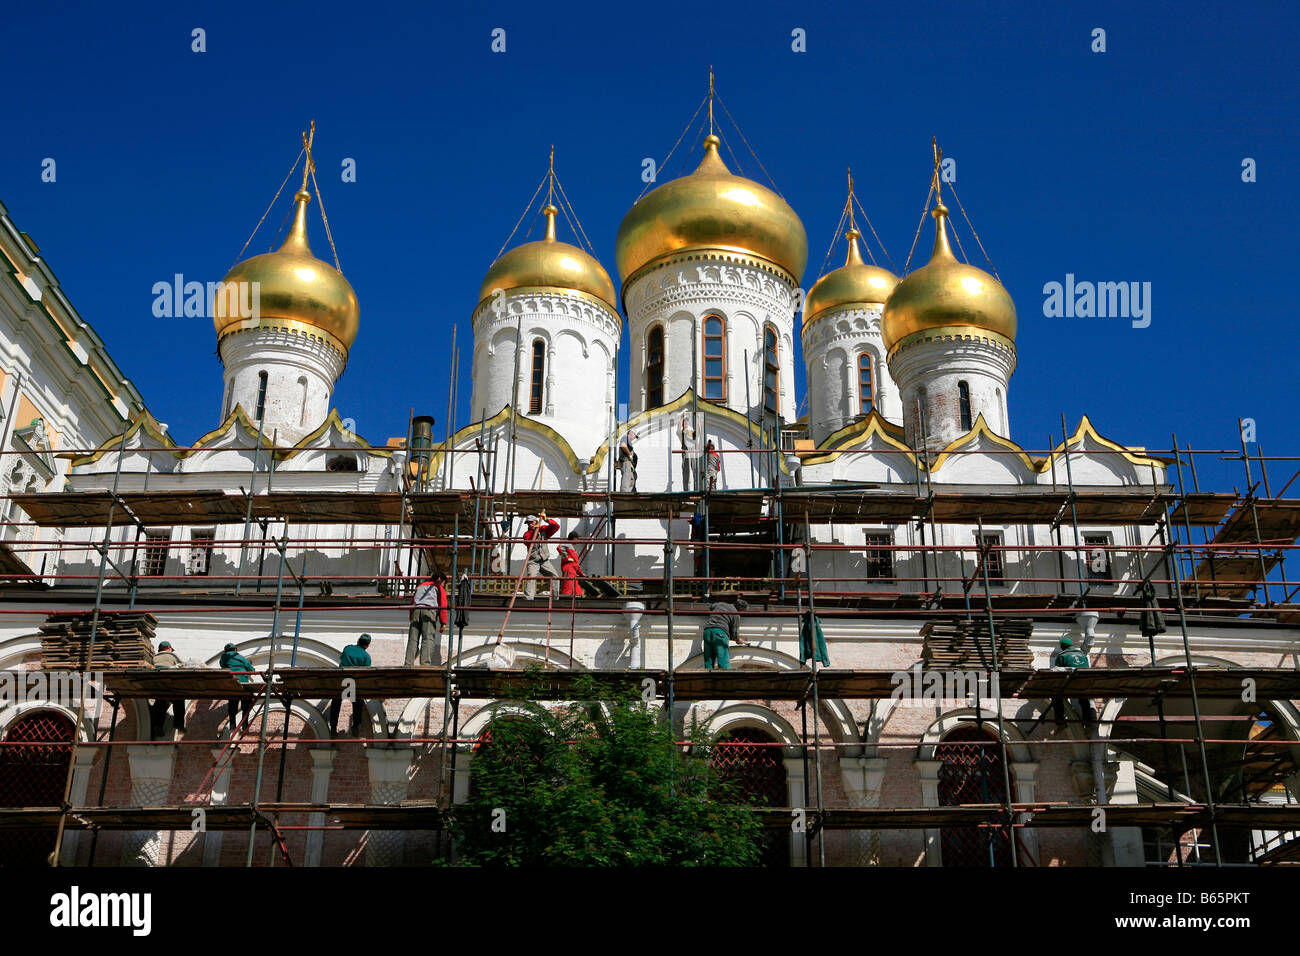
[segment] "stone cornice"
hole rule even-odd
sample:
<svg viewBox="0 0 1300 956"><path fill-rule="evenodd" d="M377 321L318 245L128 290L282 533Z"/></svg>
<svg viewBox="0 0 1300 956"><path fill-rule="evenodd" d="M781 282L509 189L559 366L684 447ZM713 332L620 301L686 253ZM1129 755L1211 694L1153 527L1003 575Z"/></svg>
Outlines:
<svg viewBox="0 0 1300 956"><path fill-rule="evenodd" d="M722 298L769 313L793 325L796 286L790 276L779 268L752 257L720 251L703 251L683 254L646 267L630 278L624 286L624 303L629 316L658 311L667 306L696 304L706 306Z"/></svg>
<svg viewBox="0 0 1300 956"><path fill-rule="evenodd" d="M521 317L561 319L582 321L599 332L616 340L621 337L622 319L601 300L574 290L536 288L508 290L504 294L506 308L500 312L493 307L493 300L488 298L479 303L472 316L472 324L476 337L505 326L515 326Z"/></svg>

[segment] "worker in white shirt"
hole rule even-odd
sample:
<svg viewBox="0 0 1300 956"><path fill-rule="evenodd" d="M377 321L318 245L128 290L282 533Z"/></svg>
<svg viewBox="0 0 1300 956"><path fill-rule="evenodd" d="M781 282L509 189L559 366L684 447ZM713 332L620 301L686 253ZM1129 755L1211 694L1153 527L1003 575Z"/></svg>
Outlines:
<svg viewBox="0 0 1300 956"><path fill-rule="evenodd" d="M416 589L410 614L409 634L405 660L406 667L415 667L417 659L422 666L432 666L440 635L448 620L448 602L445 587L446 576L439 571L420 583Z"/></svg>

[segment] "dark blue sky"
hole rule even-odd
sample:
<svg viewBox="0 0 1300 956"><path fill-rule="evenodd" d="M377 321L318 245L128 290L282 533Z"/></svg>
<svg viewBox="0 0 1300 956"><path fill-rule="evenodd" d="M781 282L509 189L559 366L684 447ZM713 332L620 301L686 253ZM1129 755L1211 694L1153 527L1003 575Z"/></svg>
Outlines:
<svg viewBox="0 0 1300 956"><path fill-rule="evenodd" d="M178 272L203 282L224 275L299 151L299 130L316 118L318 173L342 264L361 301L362 329L334 401L372 442L405 433L408 410L433 413L444 432L452 323L463 345L461 423L468 421L470 318L481 279L543 173L548 147L595 249L615 280L613 243L620 220L642 188L641 159L665 156L706 91L708 64L716 66L719 94L809 233L808 288L817 277L843 201L845 165L853 165L861 198L898 267L906 257L928 185L932 134L957 162L957 190L1020 313L1019 364L1010 392L1013 437L1037 450L1086 411L1104 434L1134 444L1168 448L1171 430L1200 449L1234 447L1237 416L1253 417L1267 454L1299 454L1294 375L1297 68L1295 64L1296 4L995 3L801 4L521 4L446 11L422 3L184 4L19 4L7 13L5 142L0 154L0 198L41 247L69 296L177 439L188 442L216 424L223 390L212 328L206 320L153 318L151 287ZM1152 283L1152 324L1141 330L1122 319L1044 318L1042 285L1070 273L1079 279ZM270 248L290 208L288 188L248 254ZM745 174L766 181L734 132L729 139ZM57 159L57 183L40 182L42 158ZM357 183L340 182L342 158L356 158ZM207 53L190 52L192 28L206 29ZM489 51L493 28L507 30L507 53ZM1257 160L1258 182L1242 183L1243 158ZM1090 52L1094 27L1106 29L1107 52ZM806 30L807 53L791 52L792 29ZM927 223L913 267L926 261L932 234ZM311 238L317 255L329 257L318 219ZM961 238L984 266L958 214ZM1239 463L1222 478L1240 482Z"/></svg>

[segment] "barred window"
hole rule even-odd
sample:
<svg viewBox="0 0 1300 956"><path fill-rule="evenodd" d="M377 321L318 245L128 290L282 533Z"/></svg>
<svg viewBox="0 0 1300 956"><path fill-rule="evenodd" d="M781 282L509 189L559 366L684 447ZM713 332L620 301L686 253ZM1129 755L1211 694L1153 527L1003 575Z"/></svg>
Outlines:
<svg viewBox="0 0 1300 956"><path fill-rule="evenodd" d="M1110 552L1111 538L1110 534L1084 534L1084 541L1088 565L1088 576L1090 580L1105 582L1112 577Z"/></svg>
<svg viewBox="0 0 1300 956"><path fill-rule="evenodd" d="M984 552L984 559L986 563L987 577L990 584L997 585L1004 584L1005 575L1004 566L1004 552L994 549L1002 547L1002 535L998 533L988 533L977 539L988 550Z"/></svg>
<svg viewBox="0 0 1300 956"><path fill-rule="evenodd" d="M867 353L862 353L858 359L858 389L860 414L866 415L874 409L874 380L873 357Z"/></svg>
<svg viewBox="0 0 1300 956"><path fill-rule="evenodd" d="M529 409L529 414L538 414L542 412L545 369L545 343L540 339L535 339L532 346L532 366Z"/></svg>
<svg viewBox="0 0 1300 956"><path fill-rule="evenodd" d="M146 546L144 552L144 565L143 574L147 576L159 576L165 574L168 555L168 545L171 539L171 531L147 531L145 536Z"/></svg>
<svg viewBox="0 0 1300 956"><path fill-rule="evenodd" d="M766 326L764 330L764 380L763 387L765 411L775 414L779 414L779 367L778 338L775 329L771 326Z"/></svg>
<svg viewBox="0 0 1300 956"><path fill-rule="evenodd" d="M725 401L725 323L721 316L714 315L705 316L703 329L704 385L704 397L710 400Z"/></svg>
<svg viewBox="0 0 1300 956"><path fill-rule="evenodd" d="M662 325L656 325L649 332L647 338L646 376L647 408L656 408L663 404L664 393L663 388L664 366L664 330Z"/></svg>
<svg viewBox="0 0 1300 956"><path fill-rule="evenodd" d="M894 575L893 551L883 549L893 545L893 535L887 532L868 530L865 534L865 545L869 548L865 552L866 577L870 579L892 579Z"/></svg>

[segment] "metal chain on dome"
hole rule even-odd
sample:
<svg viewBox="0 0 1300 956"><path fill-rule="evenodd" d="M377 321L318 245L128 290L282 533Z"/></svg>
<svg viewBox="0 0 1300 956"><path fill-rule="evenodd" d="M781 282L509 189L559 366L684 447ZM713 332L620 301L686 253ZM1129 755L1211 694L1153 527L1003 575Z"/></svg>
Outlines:
<svg viewBox="0 0 1300 956"><path fill-rule="evenodd" d="M911 259L915 252L916 246L924 224L924 220L930 208L930 197L935 193L935 187L932 180L924 202L922 211L910 250L904 266L903 273L905 275L910 264Z"/></svg>
<svg viewBox="0 0 1300 956"><path fill-rule="evenodd" d="M304 156L305 148L298 155L281 185L270 203L247 240L237 255L232 266L238 263L262 225L266 217L274 206L284 187L292 176L299 160Z"/></svg>
<svg viewBox="0 0 1300 956"><path fill-rule="evenodd" d="M739 135L765 176L769 179L774 191L784 200L785 198L755 152L752 147L748 142L738 124L731 115L720 96L715 94L719 105L722 107L724 113L731 122Z"/></svg>
<svg viewBox="0 0 1300 956"><path fill-rule="evenodd" d="M847 200L845 206L842 208L841 213L822 263L818 276L818 280L826 274L826 269L835 245L840 235L847 215L849 211Z"/></svg>
<svg viewBox="0 0 1300 956"><path fill-rule="evenodd" d="M567 206L569 211L565 213L567 222L571 212L572 218L570 226L581 238L592 257L597 259L594 247L583 230L580 220L573 205L567 196L562 184L557 175L554 181L559 191L562 202L562 207Z"/></svg>
<svg viewBox="0 0 1300 956"><path fill-rule="evenodd" d="M706 134L705 125L701 123L698 131L691 144L690 148L683 152L683 156L678 168L677 173L678 177L685 175L687 172L687 164L690 158L700 146L702 140Z"/></svg>
<svg viewBox="0 0 1300 956"><path fill-rule="evenodd" d="M957 230L954 227L953 232L953 237L958 247L961 259L965 264L969 264L969 258L965 253Z"/></svg>
<svg viewBox="0 0 1300 956"><path fill-rule="evenodd" d="M336 270L341 273L341 266L324 207L323 196L315 176L315 163L310 157L310 151L308 151L308 167L312 183L316 193L326 233L327 239L330 244Z"/></svg>
<svg viewBox="0 0 1300 956"><path fill-rule="evenodd" d="M888 252L887 248L876 232L872 223L865 209L859 200L854 195L853 200L867 222L873 236L881 248L892 269L897 272L897 268ZM873 264L876 264L873 256L872 258ZM870 249L868 245L868 253L870 256Z"/></svg>
<svg viewBox="0 0 1300 956"><path fill-rule="evenodd" d="M963 206L958 195L955 187L955 183L949 183L950 189L966 222L971 229L974 237L991 270L1000 283L1000 277L995 267L983 246L977 232ZM955 229L953 234L956 235Z"/></svg>
<svg viewBox="0 0 1300 956"><path fill-rule="evenodd" d="M660 164L659 169L666 168L674 152L680 144L685 135L689 131L700 112L708 101L710 97L706 96L701 102L684 128L662 163ZM657 177L647 182L634 201L634 204L642 198L650 187L652 183L657 182Z"/></svg>
<svg viewBox="0 0 1300 956"><path fill-rule="evenodd" d="M511 232L494 258L494 262L504 253L511 240L514 236L540 192L542 188L547 182L549 177L549 173L544 175L533 195L526 204L524 209Z"/></svg>
<svg viewBox="0 0 1300 956"><path fill-rule="evenodd" d="M718 137L726 147L728 152L732 159L735 170L738 175L744 176L744 171L743 166L728 141Z"/></svg>

